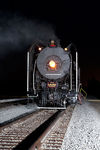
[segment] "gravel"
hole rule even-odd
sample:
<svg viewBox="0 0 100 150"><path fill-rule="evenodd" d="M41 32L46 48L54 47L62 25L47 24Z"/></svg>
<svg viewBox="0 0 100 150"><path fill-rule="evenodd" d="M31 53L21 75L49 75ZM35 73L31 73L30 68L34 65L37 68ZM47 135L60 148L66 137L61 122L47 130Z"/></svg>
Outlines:
<svg viewBox="0 0 100 150"><path fill-rule="evenodd" d="M24 105L18 104L20 105L12 105L1 108L0 109L0 124L4 123L5 122L13 119L27 113L34 112L32 111L36 110L36 105L31 104L33 105Z"/></svg>
<svg viewBox="0 0 100 150"><path fill-rule="evenodd" d="M67 130L65 135L64 140L62 145L61 150L100 150L100 103L93 103L85 102L81 105L76 105L71 119Z"/></svg>

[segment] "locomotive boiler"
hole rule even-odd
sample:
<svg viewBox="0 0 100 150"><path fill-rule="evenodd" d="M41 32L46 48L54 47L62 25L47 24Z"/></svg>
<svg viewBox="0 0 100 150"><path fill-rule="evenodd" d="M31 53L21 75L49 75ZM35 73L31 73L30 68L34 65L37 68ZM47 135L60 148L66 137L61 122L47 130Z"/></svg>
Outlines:
<svg viewBox="0 0 100 150"><path fill-rule="evenodd" d="M79 90L79 82L80 78L78 64L78 54L76 50L72 50L75 52L73 53L71 52L71 48L72 44L68 45L65 49L60 46L56 41L56 45L53 39L50 43L46 44L42 42L39 41L34 43L31 47L27 53L27 93L28 97L30 97L41 107L56 107L65 108L67 104L74 103L76 103Z"/></svg>

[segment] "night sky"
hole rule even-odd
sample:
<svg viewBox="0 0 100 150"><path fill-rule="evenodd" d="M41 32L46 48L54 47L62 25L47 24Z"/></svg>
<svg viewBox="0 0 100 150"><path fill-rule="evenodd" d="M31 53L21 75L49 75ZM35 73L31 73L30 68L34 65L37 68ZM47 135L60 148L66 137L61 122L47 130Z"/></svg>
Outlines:
<svg viewBox="0 0 100 150"><path fill-rule="evenodd" d="M96 81L99 89L100 75L100 37L100 13L99 4L95 1L82 1L71 1L63 0L59 1L55 0L55 1L49 0L45 1L41 0L41 1L37 0L29 1L31 0L25 1L12 0L6 1L8 0L3 0L0 4L0 84L0 95L3 96L5 95L10 96L17 96L26 94L26 52L27 50L35 39L42 39L44 40L50 37L56 36L60 40L63 47L68 45L71 42L75 44L79 53L79 62L81 70L81 81L83 86L87 88L95 85ZM93 85L91 81L95 83ZM94 86L93 88L92 90L95 90Z"/></svg>

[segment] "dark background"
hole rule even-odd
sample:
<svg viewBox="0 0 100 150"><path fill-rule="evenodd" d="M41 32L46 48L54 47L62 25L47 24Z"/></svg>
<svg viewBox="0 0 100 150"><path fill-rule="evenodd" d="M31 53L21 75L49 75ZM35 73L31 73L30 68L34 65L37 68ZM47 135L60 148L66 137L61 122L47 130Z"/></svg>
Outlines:
<svg viewBox="0 0 100 150"><path fill-rule="evenodd" d="M78 50L79 54L79 63L81 70L81 81L84 87L88 93L95 96L100 97L99 91L100 87L100 43L99 39L100 33L100 14L99 3L95 1L94 2L90 1L71 1L63 0L59 1L55 0L55 1L50 0L44 1L29 1L31 0L25 1L12 0L6 1L8 0L3 0L0 4L0 93L1 97L4 96L18 96L26 94L26 54L27 50L35 39L47 39L52 38L56 36L60 40L63 47L68 45L71 42L75 44Z"/></svg>

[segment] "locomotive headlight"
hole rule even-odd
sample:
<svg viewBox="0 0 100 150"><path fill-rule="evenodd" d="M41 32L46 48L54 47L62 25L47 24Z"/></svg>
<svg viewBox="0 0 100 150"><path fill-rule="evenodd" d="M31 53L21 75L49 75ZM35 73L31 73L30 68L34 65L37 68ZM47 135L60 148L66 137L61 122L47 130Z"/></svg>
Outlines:
<svg viewBox="0 0 100 150"><path fill-rule="evenodd" d="M54 60L52 60L49 62L49 66L51 69L55 69L56 68L56 64Z"/></svg>

